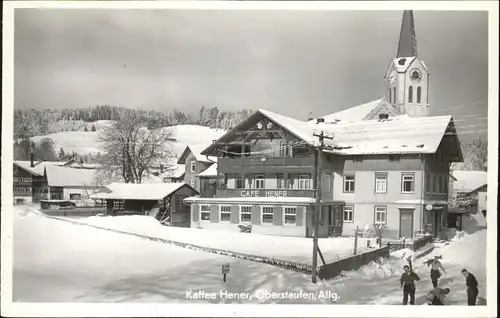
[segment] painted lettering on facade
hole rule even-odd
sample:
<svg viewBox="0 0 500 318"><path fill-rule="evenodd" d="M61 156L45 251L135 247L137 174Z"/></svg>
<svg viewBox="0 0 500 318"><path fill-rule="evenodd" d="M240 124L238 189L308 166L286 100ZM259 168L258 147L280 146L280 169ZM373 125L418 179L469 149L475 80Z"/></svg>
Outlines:
<svg viewBox="0 0 500 318"><path fill-rule="evenodd" d="M263 191L255 190L243 190L239 193L241 197L287 197L288 195L287 191L285 190L267 190Z"/></svg>

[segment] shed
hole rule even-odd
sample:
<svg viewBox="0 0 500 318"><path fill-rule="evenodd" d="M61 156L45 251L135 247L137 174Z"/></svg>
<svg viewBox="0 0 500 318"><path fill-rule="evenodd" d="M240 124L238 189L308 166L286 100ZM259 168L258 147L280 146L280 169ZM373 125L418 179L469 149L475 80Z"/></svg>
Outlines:
<svg viewBox="0 0 500 318"><path fill-rule="evenodd" d="M106 200L107 214L112 215L134 214L154 216L162 222L169 222L172 226L186 227L190 227L190 207L184 203L184 199L198 194L198 192L186 183L170 183L148 184L117 183L113 183L102 188L90 197L94 199Z"/></svg>

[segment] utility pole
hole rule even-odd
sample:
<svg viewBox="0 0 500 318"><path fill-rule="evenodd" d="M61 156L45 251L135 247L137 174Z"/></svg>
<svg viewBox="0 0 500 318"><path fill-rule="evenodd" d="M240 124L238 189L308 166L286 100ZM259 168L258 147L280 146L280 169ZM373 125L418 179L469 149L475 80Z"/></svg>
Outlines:
<svg viewBox="0 0 500 318"><path fill-rule="evenodd" d="M313 245L312 275L312 283L316 283L317 281L318 246L319 230L319 219L321 208L322 177L322 162L324 143L324 139L333 139L333 137L325 135L323 131L318 134L313 132L313 136L320 138L319 139L319 144L317 154L318 158L317 162L316 187L316 204L313 219L314 224Z"/></svg>

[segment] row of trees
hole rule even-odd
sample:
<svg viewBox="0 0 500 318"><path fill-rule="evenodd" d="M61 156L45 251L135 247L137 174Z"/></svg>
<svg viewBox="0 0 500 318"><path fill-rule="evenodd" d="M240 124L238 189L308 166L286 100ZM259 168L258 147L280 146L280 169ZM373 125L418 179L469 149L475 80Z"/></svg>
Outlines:
<svg viewBox="0 0 500 318"><path fill-rule="evenodd" d="M462 152L464 159L464 163L454 163L451 168L454 170L476 170L487 171L488 151L488 142L478 138L471 141L464 142L460 142Z"/></svg>
<svg viewBox="0 0 500 318"><path fill-rule="evenodd" d="M167 113L152 111L131 109L120 107L106 105L100 106L90 107L86 109L48 109L42 110L30 109L26 110L18 109L14 110L14 138L28 138L34 136L43 135L55 132L70 130L78 130L83 126L88 129L84 122L93 122L99 120L114 120L112 121L125 120L128 118L138 118L147 124L148 128L161 127L184 124L194 124L206 126L213 128L228 129L249 116L254 111L248 110L234 111L234 112L218 110L218 107L207 108L202 106L198 114L194 115L174 109L173 111ZM60 127L60 123L66 126L72 127Z"/></svg>
<svg viewBox="0 0 500 318"><path fill-rule="evenodd" d="M44 138L37 143L28 139L21 139L14 142L14 160L31 160L31 153L33 152L35 161L67 161L71 159L74 159L82 163L95 163L99 162L101 154L100 153L92 154L79 154L74 151L70 152L65 152L62 146L56 153L56 148L54 142L49 138Z"/></svg>

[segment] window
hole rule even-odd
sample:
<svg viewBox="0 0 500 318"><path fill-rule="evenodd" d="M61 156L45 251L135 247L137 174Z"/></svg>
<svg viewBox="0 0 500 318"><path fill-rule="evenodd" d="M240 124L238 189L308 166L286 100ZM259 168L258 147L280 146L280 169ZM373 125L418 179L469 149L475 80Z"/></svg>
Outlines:
<svg viewBox="0 0 500 318"><path fill-rule="evenodd" d="M355 176L353 175L345 175L344 178L344 192L354 192L355 188Z"/></svg>
<svg viewBox="0 0 500 318"><path fill-rule="evenodd" d="M210 205L200 205L200 220L203 221L210 221Z"/></svg>
<svg viewBox="0 0 500 318"><path fill-rule="evenodd" d="M292 224L296 224L296 218L297 208L295 207L284 207L284 220L283 224L287 225Z"/></svg>
<svg viewBox="0 0 500 318"><path fill-rule="evenodd" d="M445 193L448 193L449 189L448 188L449 180L449 176L447 175L445 176L444 177L444 185Z"/></svg>
<svg viewBox="0 0 500 318"><path fill-rule="evenodd" d="M244 187L244 180L242 176L240 175L236 175L235 180L235 185L237 189L243 189Z"/></svg>
<svg viewBox="0 0 500 318"><path fill-rule="evenodd" d="M191 167L191 172L196 172L196 162L194 159L190 161Z"/></svg>
<svg viewBox="0 0 500 318"><path fill-rule="evenodd" d="M219 218L221 222L230 222L231 218L231 206L223 205L221 205L220 208L220 218Z"/></svg>
<svg viewBox="0 0 500 318"><path fill-rule="evenodd" d="M387 207L385 206L376 206L375 209L375 223L379 224L382 223L386 223L387 219L386 217L387 213Z"/></svg>
<svg viewBox="0 0 500 318"><path fill-rule="evenodd" d="M398 161L402 158L401 157L400 155L389 155L389 161Z"/></svg>
<svg viewBox="0 0 500 318"><path fill-rule="evenodd" d="M273 224L274 216L274 214L273 207L269 206L263 206L261 209L261 223L266 224Z"/></svg>
<svg viewBox="0 0 500 318"><path fill-rule="evenodd" d="M397 102L396 89L397 88L393 87L393 103L396 104Z"/></svg>
<svg viewBox="0 0 500 318"><path fill-rule="evenodd" d="M285 181L282 173L278 173L277 176L277 187L278 189L285 188L285 184L284 180Z"/></svg>
<svg viewBox="0 0 500 318"><path fill-rule="evenodd" d="M408 174L402 174L402 192L405 193L413 193L414 191L414 174L410 174L406 173Z"/></svg>
<svg viewBox="0 0 500 318"><path fill-rule="evenodd" d="M31 188L25 187L16 187L15 189L14 187L14 192L31 192Z"/></svg>
<svg viewBox="0 0 500 318"><path fill-rule="evenodd" d="M299 189L310 189L310 175L306 174L301 174L303 175L299 175Z"/></svg>
<svg viewBox="0 0 500 318"><path fill-rule="evenodd" d="M421 103L421 87L418 87L417 90L417 103Z"/></svg>
<svg viewBox="0 0 500 318"><path fill-rule="evenodd" d="M362 156L356 155L357 156L353 156L353 162L362 162Z"/></svg>
<svg viewBox="0 0 500 318"><path fill-rule="evenodd" d="M376 173L375 176L375 192L378 193L387 193L387 173Z"/></svg>
<svg viewBox="0 0 500 318"><path fill-rule="evenodd" d="M240 206L240 217L239 221L243 223L251 223L252 207L253 206Z"/></svg>
<svg viewBox="0 0 500 318"><path fill-rule="evenodd" d="M280 152L279 156L282 157L292 157L293 155L293 147L287 143L283 142L281 142L280 145Z"/></svg>
<svg viewBox="0 0 500 318"><path fill-rule="evenodd" d="M431 193L431 177L430 173L426 173L426 181L425 185L426 193Z"/></svg>
<svg viewBox="0 0 500 318"><path fill-rule="evenodd" d="M13 181L15 182L24 183L30 183L32 182L32 178L26 177L13 177Z"/></svg>
<svg viewBox="0 0 500 318"><path fill-rule="evenodd" d="M195 186L195 179L190 179L190 186L194 188Z"/></svg>
<svg viewBox="0 0 500 318"><path fill-rule="evenodd" d="M442 194L444 190L443 188L442 177L440 174L438 177L438 193L441 194Z"/></svg>
<svg viewBox="0 0 500 318"><path fill-rule="evenodd" d="M413 88L414 87L410 86L408 92L408 97L409 103L413 103Z"/></svg>
<svg viewBox="0 0 500 318"><path fill-rule="evenodd" d="M346 222L353 222L353 220L354 206L344 206L343 217L343 221Z"/></svg>
<svg viewBox="0 0 500 318"><path fill-rule="evenodd" d="M265 187L265 180L264 175L255 175L255 188L258 189L264 189Z"/></svg>
<svg viewBox="0 0 500 318"><path fill-rule="evenodd" d="M323 191L329 192L330 190L331 192L331 176L330 174L327 174L323 175L323 185L322 183Z"/></svg>
<svg viewBox="0 0 500 318"><path fill-rule="evenodd" d="M389 101L392 105L392 90L393 89L389 88L389 95L388 93L389 97Z"/></svg>
<svg viewBox="0 0 500 318"><path fill-rule="evenodd" d="M77 193L70 193L70 200L81 200L81 194Z"/></svg>

